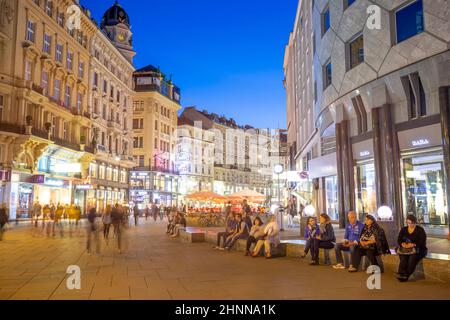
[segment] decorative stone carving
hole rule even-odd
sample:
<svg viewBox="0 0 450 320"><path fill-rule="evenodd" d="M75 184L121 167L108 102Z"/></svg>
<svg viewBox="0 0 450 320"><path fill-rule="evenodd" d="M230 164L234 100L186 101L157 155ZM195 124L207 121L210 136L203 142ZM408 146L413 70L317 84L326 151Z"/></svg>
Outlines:
<svg viewBox="0 0 450 320"><path fill-rule="evenodd" d="M11 24L14 14L15 11L14 10L7 0L0 0L0 27L3 27L7 24L5 23Z"/></svg>

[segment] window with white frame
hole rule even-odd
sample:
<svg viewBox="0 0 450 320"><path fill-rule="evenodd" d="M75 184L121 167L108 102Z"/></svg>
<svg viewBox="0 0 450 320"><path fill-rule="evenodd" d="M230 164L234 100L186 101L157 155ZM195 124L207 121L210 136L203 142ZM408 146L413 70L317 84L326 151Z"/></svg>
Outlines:
<svg viewBox="0 0 450 320"><path fill-rule="evenodd" d="M69 122L66 122L66 120L63 124L63 139L67 141L68 139L69 141Z"/></svg>
<svg viewBox="0 0 450 320"><path fill-rule="evenodd" d="M56 61L61 62L62 62L63 45L62 45L58 43L56 45L56 57L55 55Z"/></svg>
<svg viewBox="0 0 450 320"><path fill-rule="evenodd" d="M65 95L65 101L64 99L65 105L66 107L70 107L71 97L71 89L69 85L66 86Z"/></svg>
<svg viewBox="0 0 450 320"><path fill-rule="evenodd" d="M64 13L60 12L62 13L58 13L57 16L57 22L60 27L64 27Z"/></svg>
<svg viewBox="0 0 450 320"><path fill-rule="evenodd" d="M47 34L44 34L43 53L44 52L50 55L51 51L51 36Z"/></svg>
<svg viewBox="0 0 450 320"><path fill-rule="evenodd" d="M45 12L51 17L53 14L53 4L52 0L46 0L45 3Z"/></svg>
<svg viewBox="0 0 450 320"><path fill-rule="evenodd" d="M0 121L4 120L3 119L4 107L4 100L5 100L3 95L0 95Z"/></svg>
<svg viewBox="0 0 450 320"><path fill-rule="evenodd" d="M78 65L78 76L79 78L83 78L84 76L84 62L82 62L80 61Z"/></svg>
<svg viewBox="0 0 450 320"><path fill-rule="evenodd" d="M61 80L59 79L55 79L54 84L54 99L59 100L60 98L61 82Z"/></svg>
<svg viewBox="0 0 450 320"><path fill-rule="evenodd" d="M25 67L24 76L25 80L30 81L31 79L31 70L32 66L31 65L31 61L27 59L25 59Z"/></svg>
<svg viewBox="0 0 450 320"><path fill-rule="evenodd" d="M82 105L83 97L81 93L78 93L77 98L77 110L80 111L82 110Z"/></svg>
<svg viewBox="0 0 450 320"><path fill-rule="evenodd" d="M35 29L36 25L33 21L29 20L28 19L27 23L26 40L33 42L35 42Z"/></svg>
<svg viewBox="0 0 450 320"><path fill-rule="evenodd" d="M41 87L44 89L43 94L46 95L48 94L48 77L49 75L47 71L45 70L42 71Z"/></svg>
<svg viewBox="0 0 450 320"><path fill-rule="evenodd" d="M73 64L73 53L71 53L68 49L67 54L67 69L72 70Z"/></svg>

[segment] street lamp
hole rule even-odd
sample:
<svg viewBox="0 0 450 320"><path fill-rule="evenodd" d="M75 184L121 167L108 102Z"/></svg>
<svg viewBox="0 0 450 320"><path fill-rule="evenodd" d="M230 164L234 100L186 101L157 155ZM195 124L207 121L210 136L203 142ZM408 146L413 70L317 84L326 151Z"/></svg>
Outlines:
<svg viewBox="0 0 450 320"><path fill-rule="evenodd" d="M274 173L277 174L278 178L278 198L279 210L281 217L280 231L284 231L283 224L283 214L281 211L281 189L280 185L281 181L280 176L284 171L284 166L281 164L276 164L274 168Z"/></svg>

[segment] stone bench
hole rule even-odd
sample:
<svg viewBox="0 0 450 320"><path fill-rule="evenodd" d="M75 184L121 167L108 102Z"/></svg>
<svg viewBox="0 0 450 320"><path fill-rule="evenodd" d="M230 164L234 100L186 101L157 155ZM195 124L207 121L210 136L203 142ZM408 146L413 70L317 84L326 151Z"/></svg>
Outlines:
<svg viewBox="0 0 450 320"><path fill-rule="evenodd" d="M189 228L179 230L180 239L184 242L195 243L205 242L205 231L200 230L202 229L191 228L187 227Z"/></svg>
<svg viewBox="0 0 450 320"><path fill-rule="evenodd" d="M450 255L429 253L418 265L411 279L422 279L426 277L432 279L448 282L450 282ZM395 273L398 271L399 259L393 250L391 250L392 255L384 255L379 257L380 261L379 262L381 271ZM306 240L283 240L282 243L286 244L286 257L298 258L304 250L306 244ZM336 263L335 259L334 250L325 250L321 249L320 251L321 263L326 264L327 254L330 259L331 263ZM367 269L368 261L364 256L361 262L362 269ZM344 254L344 262L346 258L346 254Z"/></svg>

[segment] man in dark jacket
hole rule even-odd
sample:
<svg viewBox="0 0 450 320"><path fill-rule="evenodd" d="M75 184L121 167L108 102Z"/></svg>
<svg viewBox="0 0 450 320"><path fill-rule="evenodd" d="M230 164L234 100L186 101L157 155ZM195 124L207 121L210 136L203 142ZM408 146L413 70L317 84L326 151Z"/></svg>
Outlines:
<svg viewBox="0 0 450 320"><path fill-rule="evenodd" d="M87 217L89 225L88 226L88 231L87 250L89 255L91 253L92 243L92 236L94 236L94 240L96 244L96 251L98 255L100 252L100 246L98 229L96 223L97 214L96 209L95 207L94 207L90 209L88 214Z"/></svg>
<svg viewBox="0 0 450 320"><path fill-rule="evenodd" d="M6 208L4 204L0 207L0 241L2 241L4 232L5 226L8 222L8 217L6 212Z"/></svg>

